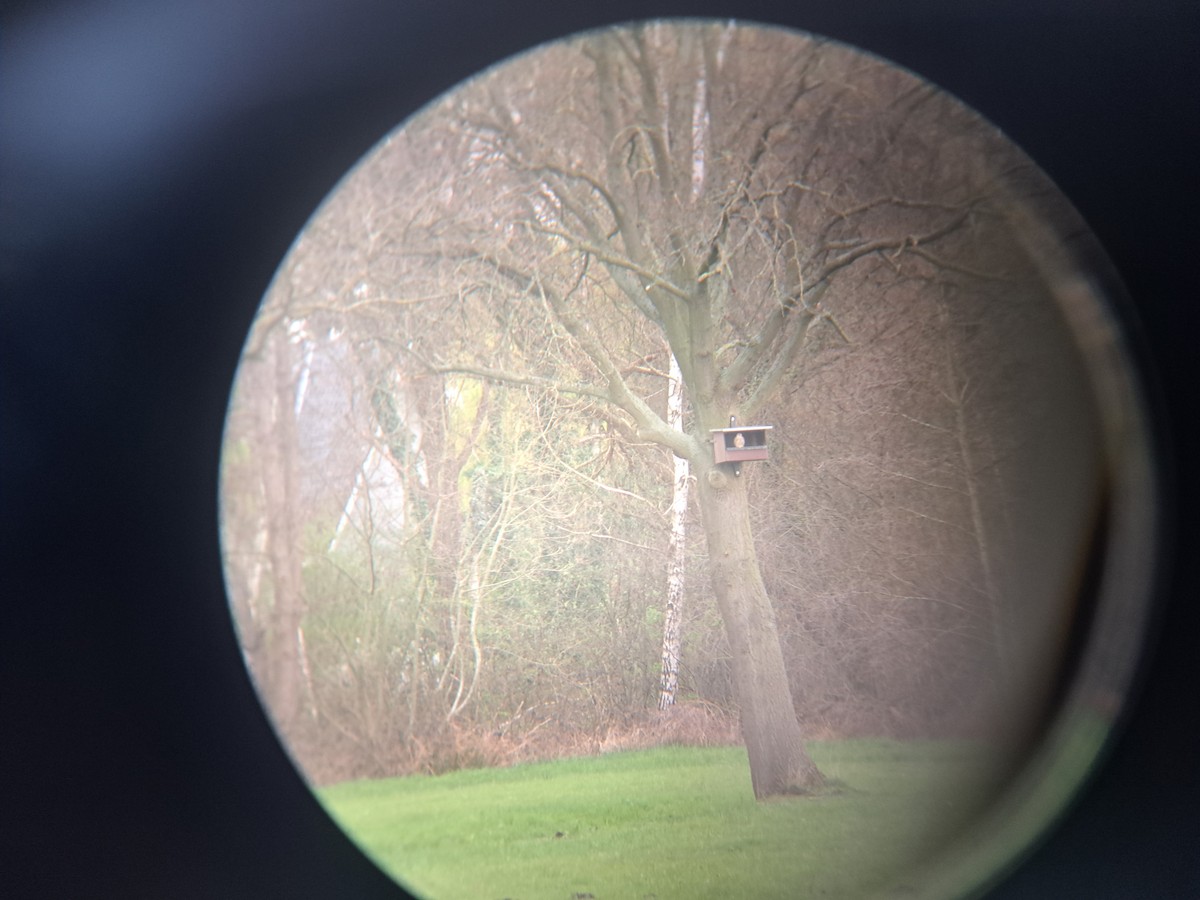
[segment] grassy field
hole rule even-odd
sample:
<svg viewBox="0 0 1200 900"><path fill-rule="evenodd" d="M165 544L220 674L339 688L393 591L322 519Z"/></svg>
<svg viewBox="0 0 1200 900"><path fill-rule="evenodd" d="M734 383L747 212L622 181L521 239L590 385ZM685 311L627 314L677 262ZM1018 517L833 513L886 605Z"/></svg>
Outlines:
<svg viewBox="0 0 1200 900"><path fill-rule="evenodd" d="M857 897L886 891L905 897L904 871L960 829L986 791L990 776L986 758L966 744L848 741L812 745L812 755L839 789L824 796L757 803L752 798L744 749L673 747L513 767L340 784L318 791L329 812L376 863L416 895L437 900L533 900L683 898Z"/></svg>

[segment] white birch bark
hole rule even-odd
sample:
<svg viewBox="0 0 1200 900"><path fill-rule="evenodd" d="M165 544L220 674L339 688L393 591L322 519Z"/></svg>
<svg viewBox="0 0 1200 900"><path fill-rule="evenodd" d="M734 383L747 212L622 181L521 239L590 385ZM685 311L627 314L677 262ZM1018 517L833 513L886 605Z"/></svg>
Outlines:
<svg viewBox="0 0 1200 900"><path fill-rule="evenodd" d="M681 651L682 623L681 619L685 585L685 564L686 518L690 469L686 458L675 456L668 563L667 593L663 635L661 686L658 709L665 710L675 703ZM671 353L668 393L667 422L671 428L683 432L683 384L682 377L676 357Z"/></svg>

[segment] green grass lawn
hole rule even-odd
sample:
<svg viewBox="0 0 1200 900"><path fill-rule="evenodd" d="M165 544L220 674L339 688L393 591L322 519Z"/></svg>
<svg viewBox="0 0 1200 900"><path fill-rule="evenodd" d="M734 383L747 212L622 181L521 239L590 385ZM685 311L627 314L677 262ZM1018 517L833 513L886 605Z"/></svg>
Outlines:
<svg viewBox="0 0 1200 900"><path fill-rule="evenodd" d="M606 899L858 897L894 888L905 897L904 871L957 832L976 810L991 778L986 756L970 745L932 742L846 741L811 745L812 757L841 790L818 797L754 802L744 749L674 747L512 767L339 784L317 792L331 814L376 863L413 893L434 900L540 900L569 900L573 895Z"/></svg>

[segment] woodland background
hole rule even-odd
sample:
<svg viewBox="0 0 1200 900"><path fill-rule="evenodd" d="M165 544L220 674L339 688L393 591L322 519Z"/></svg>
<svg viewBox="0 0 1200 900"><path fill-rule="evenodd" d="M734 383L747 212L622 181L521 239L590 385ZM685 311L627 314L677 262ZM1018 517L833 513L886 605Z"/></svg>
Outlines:
<svg viewBox="0 0 1200 900"><path fill-rule="evenodd" d="M343 183L298 240L268 293L248 344L229 412L222 473L224 543L230 595L248 666L303 770L319 781L483 765L660 740L734 740L737 732L726 636L706 585L705 548L694 509L680 526L689 533L678 710L657 716L672 518L672 455L632 438L601 402L557 389L565 374L587 381L587 361L568 339L525 313L497 265L480 277L462 258L429 250L490 241L519 260L540 250L513 222L557 229L550 187L528 176L526 158L571 140L560 112L591 52L576 45L530 56L448 99L384 143ZM815 334L762 417L770 426L771 461L745 465L761 569L774 604L798 718L810 736L1023 736L1053 675L1084 547L1101 433L1055 285L1027 245L1045 224L1073 225L1031 164L955 104L886 65L816 44L807 51L850 88L790 109L803 138L780 146L828 200L814 211L763 193L753 216L802 231L796 243L855 259L833 301L837 326ZM684 181L736 154L723 144L739 103L785 76L762 64L783 33L740 33L721 74L738 89L722 92L687 70L650 102L699 148L673 162ZM638 395L665 417L670 355L617 305L591 307L589 326L609 343ZM948 239L917 245L933 216L954 214ZM488 377L514 363L560 379ZM455 353L486 357L495 367L438 364ZM583 98L578 128L598 127L600 108ZM692 114L703 89L711 99L704 127ZM668 44L676 38L649 29L647 40ZM857 214L860 232L837 230Z"/></svg>

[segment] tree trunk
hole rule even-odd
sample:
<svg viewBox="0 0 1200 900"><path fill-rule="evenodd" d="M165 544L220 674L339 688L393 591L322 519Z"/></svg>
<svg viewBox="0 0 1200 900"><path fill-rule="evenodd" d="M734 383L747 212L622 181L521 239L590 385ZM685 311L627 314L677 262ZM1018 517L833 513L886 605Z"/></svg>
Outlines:
<svg viewBox="0 0 1200 900"><path fill-rule="evenodd" d="M303 614L303 604L294 457L296 451L295 384L287 335L280 328L270 343L272 386L270 416L258 443L262 450L264 504L268 514L268 553L273 589L270 632L273 643L269 650L267 669L268 689L273 699L271 708L284 730L295 722L301 709L303 677L298 633Z"/></svg>
<svg viewBox="0 0 1200 900"><path fill-rule="evenodd" d="M754 794L758 800L781 794L810 792L825 782L806 750L794 707L773 609L760 573L751 530L749 500L745 479L734 476L729 468L708 462L696 466L698 495L707 542L713 588L731 646L734 685L740 708L742 732L749 758Z"/></svg>
<svg viewBox="0 0 1200 900"><path fill-rule="evenodd" d="M674 472L671 514L671 530L668 553L668 578L663 630L661 683L659 709L665 710L675 704L682 644L682 609L685 581L686 518L690 469L688 460L679 456L673 456ZM683 383L678 362L672 352L670 356L670 369L668 390L667 423L673 430L682 431Z"/></svg>

